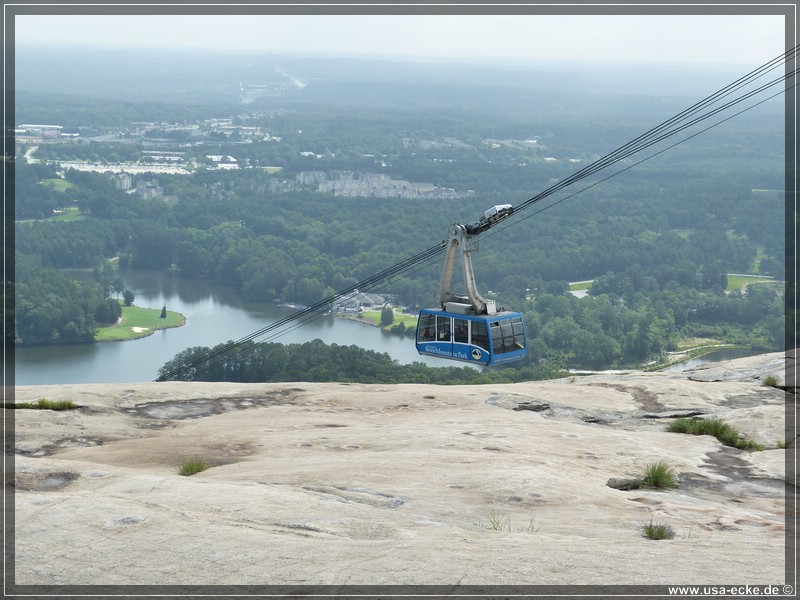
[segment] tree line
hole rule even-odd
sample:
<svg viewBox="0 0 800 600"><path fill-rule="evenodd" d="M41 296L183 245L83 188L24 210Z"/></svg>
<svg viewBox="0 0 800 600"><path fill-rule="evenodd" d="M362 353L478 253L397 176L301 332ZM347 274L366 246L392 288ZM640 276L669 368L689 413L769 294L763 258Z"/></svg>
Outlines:
<svg viewBox="0 0 800 600"><path fill-rule="evenodd" d="M194 347L185 349L159 369L159 378L183 381L282 382L294 381L398 384L403 383L436 384L467 384L508 383L553 378L565 374L558 366L550 363L528 364L522 367L478 371L468 366L430 367L420 362L401 364L386 354L352 345L327 344L316 339L305 343L285 344L270 342L247 342L230 352L220 352L230 347L231 341L212 347ZM203 360L211 353L215 358Z"/></svg>

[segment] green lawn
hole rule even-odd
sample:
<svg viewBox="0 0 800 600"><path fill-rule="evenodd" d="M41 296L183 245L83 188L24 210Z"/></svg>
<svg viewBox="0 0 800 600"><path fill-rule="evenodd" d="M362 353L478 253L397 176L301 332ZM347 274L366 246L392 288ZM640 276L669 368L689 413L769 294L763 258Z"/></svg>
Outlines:
<svg viewBox="0 0 800 600"><path fill-rule="evenodd" d="M775 283L774 279L762 277L749 277L734 275L727 275L727 291L744 290L749 284L760 283Z"/></svg>
<svg viewBox="0 0 800 600"><path fill-rule="evenodd" d="M417 315L409 315L395 311L394 315L394 319L392 323L389 327L390 328L401 322L405 324L406 328L416 328L417 320ZM365 310L359 313L363 319L369 321L380 327L381 311L377 310Z"/></svg>
<svg viewBox="0 0 800 600"><path fill-rule="evenodd" d="M141 338L152 334L155 330L180 326L185 323L185 317L180 313L168 311L165 319L160 319L161 309L144 308L133 305L122 307L122 317L120 322L110 326L98 328L95 338L96 341L117 341Z"/></svg>
<svg viewBox="0 0 800 600"><path fill-rule="evenodd" d="M569 283L569 291L585 291L590 289L594 281L582 281L584 282Z"/></svg>
<svg viewBox="0 0 800 600"><path fill-rule="evenodd" d="M54 215L47 220L54 221L64 221L64 222L80 220L86 218L80 211L78 207L66 207L61 214Z"/></svg>
<svg viewBox="0 0 800 600"><path fill-rule="evenodd" d="M728 284L727 287L727 291L744 290L749 285L755 283L766 283L775 282L775 280L770 278L764 277L729 275L727 277ZM569 288L572 292L577 291L588 290L591 286L593 282L589 281L587 282L582 282L570 283Z"/></svg>
<svg viewBox="0 0 800 600"><path fill-rule="evenodd" d="M60 178L52 178L41 181L41 183L46 186L58 191L62 192L74 186L72 183Z"/></svg>
<svg viewBox="0 0 800 600"><path fill-rule="evenodd" d="M75 206L63 208L61 213L42 219L27 219L15 221L18 223L28 223L42 221L57 221L64 222L81 220L87 218L81 213L79 208Z"/></svg>

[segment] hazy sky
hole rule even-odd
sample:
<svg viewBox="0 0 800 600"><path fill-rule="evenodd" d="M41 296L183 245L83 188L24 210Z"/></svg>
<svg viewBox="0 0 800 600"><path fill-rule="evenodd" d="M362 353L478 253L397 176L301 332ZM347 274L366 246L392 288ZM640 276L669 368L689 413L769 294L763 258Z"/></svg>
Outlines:
<svg viewBox="0 0 800 600"><path fill-rule="evenodd" d="M729 15L630 15L610 16L588 15L531 15L515 16L493 15L285 15L150 15L16 15L16 43L100 45L115 47L209 49L318 55L435 58L614 60L721 63L758 66L785 52L783 16Z"/></svg>

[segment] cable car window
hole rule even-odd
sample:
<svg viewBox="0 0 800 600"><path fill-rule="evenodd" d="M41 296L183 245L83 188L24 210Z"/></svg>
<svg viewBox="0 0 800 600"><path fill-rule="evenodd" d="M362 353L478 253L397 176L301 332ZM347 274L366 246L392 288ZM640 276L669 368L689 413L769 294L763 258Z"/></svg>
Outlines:
<svg viewBox="0 0 800 600"><path fill-rule="evenodd" d="M503 347L503 339L499 321L490 323L491 330L492 350L494 354L500 354L504 352Z"/></svg>
<svg viewBox="0 0 800 600"><path fill-rule="evenodd" d="M450 331L451 319L448 317L439 317L437 320L437 328L438 334L437 339L440 341L450 341L451 329Z"/></svg>
<svg viewBox="0 0 800 600"><path fill-rule="evenodd" d="M471 334L471 343L488 351L489 349L489 341L487 328L485 321L472 321L471 324L472 329Z"/></svg>
<svg viewBox="0 0 800 600"><path fill-rule="evenodd" d="M510 320L506 320L501 322L501 330L503 338L503 352L509 352L514 350L514 337L512 324Z"/></svg>
<svg viewBox="0 0 800 600"><path fill-rule="evenodd" d="M459 343L465 343L465 344L469 342L469 321L465 319L455 318L454 321L454 342Z"/></svg>
<svg viewBox="0 0 800 600"><path fill-rule="evenodd" d="M514 318L512 321L513 332L514 336L514 343L515 347L520 349L525 348L526 342L523 322L521 318Z"/></svg>
<svg viewBox="0 0 800 600"><path fill-rule="evenodd" d="M491 328L492 350L494 354L502 354L526 348L525 347L525 341L524 326L521 318L514 318L490 323Z"/></svg>
<svg viewBox="0 0 800 600"><path fill-rule="evenodd" d="M435 329L435 322L436 316L428 314L424 314L419 317L418 334L418 341L433 341L435 338L436 327Z"/></svg>

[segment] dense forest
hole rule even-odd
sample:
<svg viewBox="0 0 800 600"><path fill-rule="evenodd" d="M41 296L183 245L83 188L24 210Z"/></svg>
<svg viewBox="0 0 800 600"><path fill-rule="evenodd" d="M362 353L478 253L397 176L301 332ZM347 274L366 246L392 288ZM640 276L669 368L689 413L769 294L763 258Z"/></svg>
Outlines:
<svg viewBox="0 0 800 600"><path fill-rule="evenodd" d="M427 99L413 107L372 105L356 93L325 102L315 96L260 99L235 116L235 122L270 131L272 140L246 142L235 137L208 135L189 145L180 133L159 132L162 147L182 147L185 159L200 165L209 154L234 155L244 168L225 172L199 167L190 175L156 175L162 195L144 198L118 188L109 174L59 170L58 160L133 161L144 158L145 142L116 134L113 140L77 140L39 145L34 164L22 158L29 146L19 144L15 169L17 284L16 340L25 344L89 342L93 323L104 322L103 310L118 293L103 266L116 257L119 269L177 269L181 276L219 281L236 289L245 299L313 304L442 240L453 221L472 221L493 204L518 204L652 125L659 99L607 94L597 89L569 98L567 111L559 115L555 91L542 95L542 105L519 110L520 101L498 100L499 90L481 95L476 87L458 108ZM475 259L477 282L503 305L523 311L528 328L530 355L519 372L545 365L593 368L644 363L675 347L683 337L707 337L761 351L782 349L784 337L783 291L774 285L749 285L746 290L727 290L728 273L749 273L782 278L785 268L781 123L773 108L736 120L603 182L612 173L602 173L482 237ZM425 183L459 192L454 198L336 196L304 182L303 173L344 171ZM381 283L379 288L410 308L433 305L440 265L433 263L409 277ZM97 120L81 116L76 97L24 92L27 115L56 105L75 118L74 126L98 129ZM93 289L68 289L57 268L99 269ZM569 294L568 281L594 280L586 298ZM130 102L149 114L173 114L175 106ZM90 98L98 116L118 105L110 100ZM53 219L53 210L78 209L77 219ZM193 119L216 113L219 105L185 112ZM661 111L677 110L683 98L661 99ZM359 357L377 371L388 367L378 357ZM322 349L318 372L334 377ZM254 345L253 354L279 352L278 347ZM422 377L395 367L399 381ZM70 311L55 305L53 298L82 310ZM291 376L262 371L256 378Z"/></svg>

